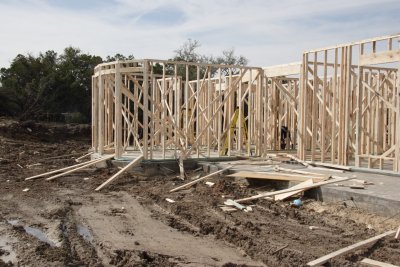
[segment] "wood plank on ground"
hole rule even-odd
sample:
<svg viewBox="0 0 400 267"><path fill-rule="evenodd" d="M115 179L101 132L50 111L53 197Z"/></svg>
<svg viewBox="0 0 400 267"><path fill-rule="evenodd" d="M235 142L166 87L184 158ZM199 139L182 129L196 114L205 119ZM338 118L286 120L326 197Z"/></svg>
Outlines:
<svg viewBox="0 0 400 267"><path fill-rule="evenodd" d="M392 235L396 232L392 230L368 239L359 242L349 246L343 248L329 254L307 263L307 266L318 266L323 264L331 259L348 253L358 249L362 247L373 243L387 236Z"/></svg>
<svg viewBox="0 0 400 267"><path fill-rule="evenodd" d="M81 166L86 165L92 162L95 162L99 160L99 158L95 159L85 162L73 165L59 169L58 169L44 173L37 175L26 178L24 179L26 180L30 180L39 178L45 176L53 174L58 173L69 170L74 169Z"/></svg>
<svg viewBox="0 0 400 267"><path fill-rule="evenodd" d="M52 174L61 172L74 169L79 167L81 166L85 166L91 163L97 163L103 159L105 158L96 158L98 159L93 159L88 161L77 164L63 168L52 171L47 172L43 173L33 176L24 179L26 180L30 180L35 179ZM109 159L115 156L113 155L111 155L107 157L109 158Z"/></svg>
<svg viewBox="0 0 400 267"><path fill-rule="evenodd" d="M144 158L142 154L141 156L140 156L132 161L115 174L106 181L96 188L95 191L99 191L100 190L113 181L117 178L124 172L133 167L139 164L143 159Z"/></svg>
<svg viewBox="0 0 400 267"><path fill-rule="evenodd" d="M278 172L281 171L285 172L294 173L302 175L308 175L317 176L321 176L325 177L327 175L325 174L317 173L305 171L304 170L292 169L284 168L277 166L273 169Z"/></svg>
<svg viewBox="0 0 400 267"><path fill-rule="evenodd" d="M323 167L318 167L308 166L310 167L306 167L312 170L317 170L329 172L343 173L346 171L342 170L335 169Z"/></svg>
<svg viewBox="0 0 400 267"><path fill-rule="evenodd" d="M110 155L100 158L99 158L93 161L86 162L86 164L82 166L72 169L69 170L53 176L47 178L44 180L49 180L47 181L53 180L59 177L64 176L71 173L87 168L91 166L99 163L110 159L114 157L114 155Z"/></svg>
<svg viewBox="0 0 400 267"><path fill-rule="evenodd" d="M313 179L309 179L305 181L298 184L289 188L294 189L295 189L299 188L300 189L295 191L279 194L274 196L274 201L283 200L287 198L297 194L305 191L304 187L307 186L313 185Z"/></svg>
<svg viewBox="0 0 400 267"><path fill-rule="evenodd" d="M188 187L201 181L209 178L218 174L222 173L227 170L233 167L234 166L230 166L223 169L207 175L205 176L190 182L175 188L171 190L170 191L170 192L174 192L180 190L180 189Z"/></svg>
<svg viewBox="0 0 400 267"><path fill-rule="evenodd" d="M328 168L342 170L347 171L351 171L351 167L339 165L332 164L328 163L316 162L309 161L308 163L312 165Z"/></svg>
<svg viewBox="0 0 400 267"><path fill-rule="evenodd" d="M374 260L368 258L364 258L360 263L361 263L361 265L377 267L399 267L399 266L388 263L386 263Z"/></svg>
<svg viewBox="0 0 400 267"><path fill-rule="evenodd" d="M226 176L231 177L237 177L253 179L279 180L286 181L298 181L302 182L306 181L311 178L312 179L316 182L323 181L328 179L330 175L328 175L316 177L315 176L311 177L309 175L293 174L278 173L268 172L258 172L244 171L240 171Z"/></svg>

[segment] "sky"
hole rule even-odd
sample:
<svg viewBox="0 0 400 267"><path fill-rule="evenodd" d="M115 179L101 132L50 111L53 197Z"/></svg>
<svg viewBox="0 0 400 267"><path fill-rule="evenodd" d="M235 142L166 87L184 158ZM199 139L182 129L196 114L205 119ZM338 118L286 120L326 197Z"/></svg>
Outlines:
<svg viewBox="0 0 400 267"><path fill-rule="evenodd" d="M167 59L173 57L174 53L188 38L200 41L199 53L217 56L225 49L235 49L236 55L242 55L249 59L249 65L263 67L300 61L303 51L400 32L400 0L237 0L97 0L0 0L0 67L8 67L15 55L30 53L34 55L52 49L60 54L66 46L78 47L84 52L104 57L118 53L126 55L132 54L137 58Z"/></svg>

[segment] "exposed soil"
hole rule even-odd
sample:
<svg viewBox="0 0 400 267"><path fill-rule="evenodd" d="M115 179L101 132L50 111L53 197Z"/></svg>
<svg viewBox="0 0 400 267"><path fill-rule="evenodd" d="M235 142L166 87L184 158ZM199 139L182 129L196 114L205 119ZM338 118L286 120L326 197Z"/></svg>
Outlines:
<svg viewBox="0 0 400 267"><path fill-rule="evenodd" d="M221 210L220 206L226 198L246 197L256 193L256 188L251 188L243 181L235 181L229 178L217 177L210 180L216 183L212 188L202 182L188 189L169 194L169 190L183 183L176 174L166 174L160 171L159 175L148 177L127 173L100 192L94 192L94 188L117 172L119 168L90 169L59 178L51 182L40 179L25 182L24 178L47 171L75 164L75 158L85 154L90 146L90 127L77 125L59 125L32 123L28 125L0 118L0 266L263 266L303 266L309 261L356 242L395 228L400 224L397 218L386 218L339 204L329 205L309 199L304 201L304 207L292 208L287 202L272 202L268 200L253 201L252 212L239 211L228 213ZM390 238L386 238L373 245L326 263L331 266L358 266L360 260L366 257L394 264L400 264L400 242ZM188 173L193 178L201 172ZM167 202L166 198L174 199L174 203Z"/></svg>

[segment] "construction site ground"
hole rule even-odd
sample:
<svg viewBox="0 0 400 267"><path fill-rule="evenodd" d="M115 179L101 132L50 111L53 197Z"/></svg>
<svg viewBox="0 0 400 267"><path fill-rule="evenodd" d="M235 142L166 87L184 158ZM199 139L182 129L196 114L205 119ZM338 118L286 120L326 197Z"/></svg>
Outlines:
<svg viewBox="0 0 400 267"><path fill-rule="evenodd" d="M398 216L384 216L370 213L355 206L345 205L341 202L329 204L305 198L301 208L290 207L290 201L274 202L266 199L254 200L251 212L238 211L229 213L223 211L220 206L228 197L233 199L250 196L269 189L273 183L249 184L245 178L240 180L219 176L209 179L216 184L211 187L202 182L190 188L172 193L168 191L188 181L180 180L179 175L160 168L158 175L143 176L138 173L127 173L98 193L93 190L119 170L113 165L99 169L88 169L51 181L40 179L24 181L29 176L75 164L75 158L85 154L90 146L90 127L81 125L61 125L29 122L21 123L2 118L0 125L0 266L304 266L307 262L346 246L398 227L400 223ZM329 264L333 266L358 266L360 260L366 257L393 264L400 264L400 241L388 237L379 241L373 245L344 256L333 259ZM198 171L188 171L188 180L203 173ZM166 197L176 202L167 202Z"/></svg>

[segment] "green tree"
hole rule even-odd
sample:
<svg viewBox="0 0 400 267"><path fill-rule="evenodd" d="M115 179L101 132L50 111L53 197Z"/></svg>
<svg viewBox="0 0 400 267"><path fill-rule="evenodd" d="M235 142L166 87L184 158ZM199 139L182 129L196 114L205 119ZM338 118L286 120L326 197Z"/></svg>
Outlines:
<svg viewBox="0 0 400 267"><path fill-rule="evenodd" d="M40 112L45 109L43 101L49 92L54 89L55 83L55 67L57 63L57 54L53 51L48 51L42 55L42 53L36 58L31 55L26 56L22 55L18 55L12 62L9 68L2 68L0 71L0 80L1 84L0 91L0 100L2 104L1 107L0 112L10 115L19 116L23 119L28 117L31 114Z"/></svg>
<svg viewBox="0 0 400 267"><path fill-rule="evenodd" d="M106 62L112 62L118 60L132 60L136 58L133 55L125 56L119 53L117 53L113 56L107 56L105 60L103 61Z"/></svg>
<svg viewBox="0 0 400 267"><path fill-rule="evenodd" d="M197 51L200 46L201 46L198 40L193 40L189 38L188 40L183 43L181 47L175 50L174 51L175 54L172 60L175 61L193 62L196 63L204 63L207 61L207 57L198 53Z"/></svg>
<svg viewBox="0 0 400 267"><path fill-rule="evenodd" d="M82 114L87 121L90 119L91 101L91 77L93 73L94 67L102 62L101 57L91 55L82 53L80 49L71 47L67 47L59 58L59 62L57 70L57 90L48 108L50 110L57 113L66 112L78 112Z"/></svg>
<svg viewBox="0 0 400 267"><path fill-rule="evenodd" d="M234 48L233 48L222 51L222 55L215 58L211 58L210 60L213 64L228 65L247 66L248 62L247 58L241 55L237 56L236 57ZM229 69L227 68L223 68L221 69L222 75L229 75ZM232 69L232 75L237 74L239 73L239 69L235 68L236 69Z"/></svg>
<svg viewBox="0 0 400 267"><path fill-rule="evenodd" d="M204 55L199 53L197 49L201 46L200 42L196 40L188 39L183 43L181 47L174 51L174 57L170 60L175 61L180 61L198 63L204 63L226 65L234 65L243 66L247 65L248 61L245 57L241 55L239 56L235 55L235 51L233 48L222 51L222 55L217 57ZM194 66L189 66L189 80L197 79L197 68ZM178 75L186 79L186 71L184 66L178 66ZM229 68L221 68L222 75L229 75ZM201 68L200 73L200 77L204 77L205 69ZM239 69L232 69L232 74L239 74ZM170 66L168 69L168 74L174 73ZM217 69L212 69L212 75L215 75Z"/></svg>
<svg viewBox="0 0 400 267"><path fill-rule="evenodd" d="M50 113L79 112L88 121L90 117L91 89L91 77L95 66L103 61L100 57L82 53L78 48L68 47L64 51L59 57L54 51L48 51L44 53L40 53L38 57L19 55L13 60L9 68L2 68L0 71L0 114L6 115L17 116L21 119L31 118L38 114L50 112Z"/></svg>

